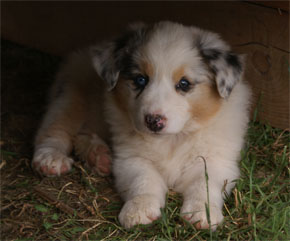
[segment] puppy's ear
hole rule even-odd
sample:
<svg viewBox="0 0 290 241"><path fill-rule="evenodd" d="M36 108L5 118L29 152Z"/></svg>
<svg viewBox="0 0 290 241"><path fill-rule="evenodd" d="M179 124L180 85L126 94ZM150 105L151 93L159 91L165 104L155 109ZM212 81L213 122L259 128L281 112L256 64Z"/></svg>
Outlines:
<svg viewBox="0 0 290 241"><path fill-rule="evenodd" d="M90 50L91 56L92 54L93 65L100 77L106 81L108 85L108 90L112 90L116 86L120 73L125 73L130 71L134 64L133 56L139 46L141 45L145 38L146 26L139 23L134 25L130 25L126 33L112 41L101 45L92 47Z"/></svg>
<svg viewBox="0 0 290 241"><path fill-rule="evenodd" d="M91 47L90 52L92 56L92 59L93 65L97 72L100 77L107 82L108 87L108 91L114 88L117 82L119 75L120 70L118 69L117 68L114 57L114 52L115 46L113 42L97 46Z"/></svg>
<svg viewBox="0 0 290 241"><path fill-rule="evenodd" d="M197 38L197 45L200 51L201 55L205 61L209 66L215 75L215 79L218 91L221 97L225 98L229 97L232 90L236 84L242 76L244 63L244 56L240 56L230 51L229 46L225 42L220 39L219 35L210 32L206 32L201 30L197 30L198 37Z"/></svg>

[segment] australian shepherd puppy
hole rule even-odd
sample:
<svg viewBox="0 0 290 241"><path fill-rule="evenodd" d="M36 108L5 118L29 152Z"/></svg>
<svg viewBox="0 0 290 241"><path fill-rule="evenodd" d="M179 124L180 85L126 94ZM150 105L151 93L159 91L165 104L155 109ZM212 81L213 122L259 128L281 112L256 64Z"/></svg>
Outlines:
<svg viewBox="0 0 290 241"><path fill-rule="evenodd" d="M170 22L161 22L149 27L141 24L131 26L125 34L115 40L91 47L71 55L63 66L51 91L51 102L36 139L33 163L34 168L43 175L51 176L63 174L70 171L73 161L69 155L74 147L76 154L85 161L90 168L101 175L109 174L112 167L117 189L125 203L119 215L119 221L126 229L138 224L147 224L161 216L160 208L164 207L166 193L169 188L183 194L183 204L181 208L181 216L199 228L210 228L214 230L223 219L222 213L224 192L230 193L239 174L238 162L248 121L249 89L242 81L244 58L232 52L230 48L217 34L192 27ZM206 217L209 210L210 220Z"/></svg>

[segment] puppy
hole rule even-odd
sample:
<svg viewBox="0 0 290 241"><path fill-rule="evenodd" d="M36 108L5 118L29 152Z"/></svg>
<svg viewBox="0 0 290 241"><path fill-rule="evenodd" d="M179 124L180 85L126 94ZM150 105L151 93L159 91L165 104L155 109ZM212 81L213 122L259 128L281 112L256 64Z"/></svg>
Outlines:
<svg viewBox="0 0 290 241"><path fill-rule="evenodd" d="M113 41L92 47L72 55L63 67L51 92L51 103L37 136L33 161L33 165L41 174L50 176L64 174L70 170L73 160L68 156L74 146L77 155L84 159L89 167L101 175L110 174L111 156L108 145L113 147L113 171L117 188L125 203L119 215L119 221L126 229L138 224L147 224L161 216L160 208L164 207L166 191L170 188L181 193L184 199L180 215L198 228L210 228L214 231L223 218L222 212L224 192L230 193L239 174L238 162L247 126L250 92L247 86L242 80L244 61L242 57L232 52L229 47L217 34L192 27L170 22L161 22L149 27L140 24L131 26L127 33ZM208 220L206 208L211 216Z"/></svg>

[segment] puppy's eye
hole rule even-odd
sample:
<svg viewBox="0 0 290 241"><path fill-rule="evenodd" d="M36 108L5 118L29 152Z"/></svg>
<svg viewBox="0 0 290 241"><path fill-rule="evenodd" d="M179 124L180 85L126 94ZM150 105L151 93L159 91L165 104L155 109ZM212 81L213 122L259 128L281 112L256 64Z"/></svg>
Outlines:
<svg viewBox="0 0 290 241"><path fill-rule="evenodd" d="M135 85L137 89L144 89L147 84L148 84L148 77L142 76L143 75L139 75L137 76L133 79L134 83L134 85Z"/></svg>
<svg viewBox="0 0 290 241"><path fill-rule="evenodd" d="M183 77L176 86L175 85L176 90L180 90L184 92L185 92L189 91L191 87L191 83L185 78Z"/></svg>

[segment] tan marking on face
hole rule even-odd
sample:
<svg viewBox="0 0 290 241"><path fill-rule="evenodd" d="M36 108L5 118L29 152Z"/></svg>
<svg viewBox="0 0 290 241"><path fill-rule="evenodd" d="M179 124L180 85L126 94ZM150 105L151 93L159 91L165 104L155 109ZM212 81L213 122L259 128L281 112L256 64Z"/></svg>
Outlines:
<svg viewBox="0 0 290 241"><path fill-rule="evenodd" d="M129 111L128 108L129 98L130 94L128 88L129 80L121 79L119 79L117 84L115 88L111 91L113 91L113 96L115 103L120 110L126 115L128 115Z"/></svg>
<svg viewBox="0 0 290 241"><path fill-rule="evenodd" d="M181 78L185 76L185 67L186 66L182 65L173 72L173 81L175 84L180 83L178 82L182 79Z"/></svg>
<svg viewBox="0 0 290 241"><path fill-rule="evenodd" d="M147 61L143 61L140 65L140 68L141 72L149 77L152 77L154 74L154 69L152 65L152 64Z"/></svg>
<svg viewBox="0 0 290 241"><path fill-rule="evenodd" d="M205 84L199 84L195 86L196 90L194 91L199 93L195 93L199 96L197 99L192 100L191 104L191 108L190 113L191 111L192 116L197 122L202 123L206 122L212 118L218 112L220 108L222 103L222 99L218 93L218 92L215 86L208 83L203 83Z"/></svg>

